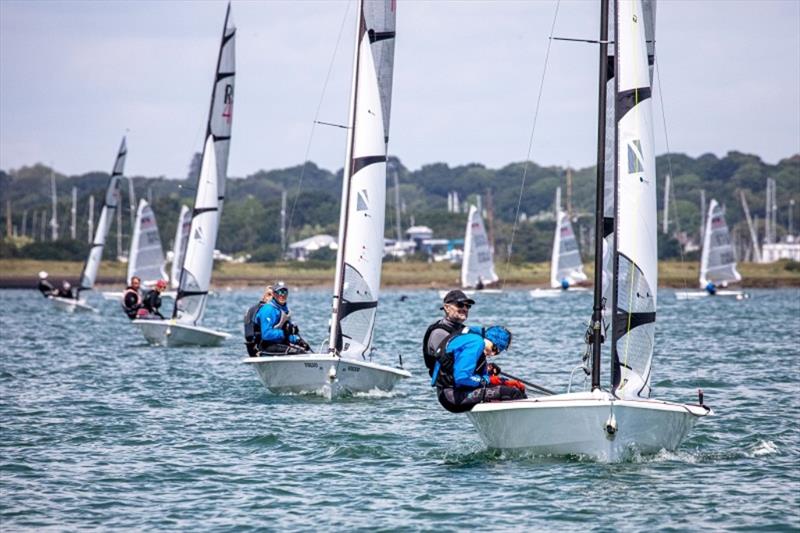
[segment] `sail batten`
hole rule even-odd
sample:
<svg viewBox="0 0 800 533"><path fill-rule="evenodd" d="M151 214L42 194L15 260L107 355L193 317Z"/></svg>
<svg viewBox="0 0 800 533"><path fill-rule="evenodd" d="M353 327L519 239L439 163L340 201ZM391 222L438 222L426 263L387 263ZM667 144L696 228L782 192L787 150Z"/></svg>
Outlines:
<svg viewBox="0 0 800 533"><path fill-rule="evenodd" d="M338 252L329 345L330 350L341 355L362 356L371 348L379 293L384 241L387 147L389 132L395 29L395 6L393 0L366 2L360 0L356 15L357 31L354 55L346 161L343 179Z"/></svg>
<svg viewBox="0 0 800 533"><path fill-rule="evenodd" d="M134 223L134 230L130 248L127 275L128 283L133 276L138 276L145 285L150 285L166 277L164 255L155 215L147 200L141 199L138 206Z"/></svg>
<svg viewBox="0 0 800 533"><path fill-rule="evenodd" d="M123 174L127 152L126 139L123 137L113 166L106 193L90 251L82 271L78 291L91 289L94 285L99 268L107 235L114 217L114 212L118 208L120 196L120 180Z"/></svg>

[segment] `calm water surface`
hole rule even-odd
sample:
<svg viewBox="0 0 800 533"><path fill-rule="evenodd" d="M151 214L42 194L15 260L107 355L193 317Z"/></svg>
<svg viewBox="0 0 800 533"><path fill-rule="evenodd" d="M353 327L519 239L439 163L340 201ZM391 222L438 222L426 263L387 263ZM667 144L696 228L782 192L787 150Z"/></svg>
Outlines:
<svg viewBox="0 0 800 533"><path fill-rule="evenodd" d="M118 529L283 530L290 529L463 530L467 528L577 530L800 530L800 349L800 292L795 290L755 291L751 301L710 300L678 303L670 291L660 293L653 397L693 402L700 387L717 415L701 420L679 451L634 459L609 466L579 459L544 458L486 451L466 417L443 412L434 398L418 350L425 327L440 311L434 291L408 291L404 303L396 290L382 295L376 341L392 364L402 352L406 368L415 375L391 394L352 398L330 403L312 396L272 396L242 363L241 316L259 292L225 292L211 300L205 324L235 334L222 348L149 348L114 303L92 296L100 315L68 315L51 308L33 291L0 291L0 526L5 531L40 529ZM591 304L588 294L534 302L525 292L512 292L501 298L484 296L472 312L473 324L506 323L515 333L515 346L498 360L505 370L561 391L582 351L582 335ZM325 337L329 297L326 291L293 292L289 302L306 338L319 342Z"/></svg>

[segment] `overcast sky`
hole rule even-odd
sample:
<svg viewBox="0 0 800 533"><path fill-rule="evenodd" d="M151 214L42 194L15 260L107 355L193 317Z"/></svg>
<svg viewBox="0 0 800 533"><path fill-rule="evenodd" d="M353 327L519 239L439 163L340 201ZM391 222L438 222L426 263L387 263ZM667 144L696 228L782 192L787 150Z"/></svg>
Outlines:
<svg viewBox="0 0 800 533"><path fill-rule="evenodd" d="M193 151L200 151L225 8L223 1L0 1L0 167L5 170L42 161L70 174L110 169L120 137L128 131L127 175L184 176ZM389 151L413 169L441 160L452 165L479 162L494 168L525 157L556 1L444 1L398 0L395 78ZM657 58L671 150L696 156L708 152L723 156L729 149L755 153L771 163L800 151L800 0L658 0ZM331 58L336 55L318 119L338 123L346 122L355 12L352 0L233 2L233 17L237 27L237 80L229 175L238 176L302 163ZM597 53L595 45L553 42L531 157L542 165L591 166L595 158ZM561 0L554 32L557 36L597 38L599 2ZM340 169L344 156L345 130L317 125L308 157L327 169ZM666 151L659 90L655 88L657 153Z"/></svg>

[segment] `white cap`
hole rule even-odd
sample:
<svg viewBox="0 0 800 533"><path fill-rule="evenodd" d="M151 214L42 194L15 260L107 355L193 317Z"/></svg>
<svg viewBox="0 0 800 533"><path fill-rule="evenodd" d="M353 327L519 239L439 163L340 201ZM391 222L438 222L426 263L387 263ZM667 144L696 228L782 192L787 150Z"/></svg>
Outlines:
<svg viewBox="0 0 800 533"><path fill-rule="evenodd" d="M46 279L48 277L48 273L45 271L40 271L38 275L40 280L41 278L42 280Z"/></svg>

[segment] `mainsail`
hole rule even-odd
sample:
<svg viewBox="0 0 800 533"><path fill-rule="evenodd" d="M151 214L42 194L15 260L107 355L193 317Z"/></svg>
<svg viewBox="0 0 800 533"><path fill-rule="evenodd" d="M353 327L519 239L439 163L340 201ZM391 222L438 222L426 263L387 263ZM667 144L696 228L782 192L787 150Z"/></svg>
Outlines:
<svg viewBox="0 0 800 533"><path fill-rule="evenodd" d="M464 245L464 253L461 272L461 283L463 288L470 288L485 284L493 283L499 280L494 268L493 255L481 214L475 205L470 205L470 209L468 214Z"/></svg>
<svg viewBox="0 0 800 533"><path fill-rule="evenodd" d="M231 15L231 6L229 2L226 12L216 69L201 165L190 229L180 274L173 315L178 321L195 325L203 319L213 266L213 256L224 197L231 132L234 96L235 60L235 29Z"/></svg>
<svg viewBox="0 0 800 533"><path fill-rule="evenodd" d="M736 261L728 227L724 215L724 211L714 198L709 204L707 219L705 224L704 239L701 259L700 282L701 288L705 288L709 283L720 284L739 281L742 279L736 268Z"/></svg>
<svg viewBox="0 0 800 533"><path fill-rule="evenodd" d="M114 212L117 208L120 195L120 180L123 174L127 151L125 138L123 136L112 170L92 245L81 274L78 292L91 289L94 285L101 260L107 235L114 217Z"/></svg>
<svg viewBox="0 0 800 533"><path fill-rule="evenodd" d="M559 209L553 244L551 260L551 288L561 287L564 279L571 285L588 279L584 272L581 257L571 223L566 212Z"/></svg>
<svg viewBox="0 0 800 533"><path fill-rule="evenodd" d="M196 195L188 241L173 312L173 317L180 322L195 325L202 320L205 309L213 267L213 253L216 242L219 222L219 209L217 167L213 147L213 139L210 135L205 144L204 155Z"/></svg>
<svg viewBox="0 0 800 533"><path fill-rule="evenodd" d="M235 35L236 29L231 16L231 7L230 2L227 7L215 76L206 133L206 138L212 136L217 168L219 209L221 214L225 193L231 135L234 95L235 67Z"/></svg>
<svg viewBox="0 0 800 533"><path fill-rule="evenodd" d="M384 241L387 149L390 113L395 31L395 0L383 0L366 2L359 0L356 20L357 24L346 158L344 169L336 271L329 349L341 355L363 355L370 349L378 300Z"/></svg>
<svg viewBox="0 0 800 533"><path fill-rule="evenodd" d="M654 341L658 281L656 240L652 237L657 234L656 203L656 176L652 116L651 86L646 38L646 18L641 0L620 0L614 15L616 37L615 102L616 136L614 247L613 254L614 291L612 295L612 383L615 394L623 398L648 397L650 392L650 372Z"/></svg>
<svg viewBox="0 0 800 533"><path fill-rule="evenodd" d="M166 278L164 254L155 216L151 207L146 200L141 199L137 209L128 262L127 277L128 283L133 276L138 276L144 285L151 285L160 279Z"/></svg>
<svg viewBox="0 0 800 533"><path fill-rule="evenodd" d="M188 235L191 227L191 211L187 206L182 205L177 224L173 247L173 257L170 275L170 281L172 289L177 289L179 285L180 274L183 263L184 253L186 248Z"/></svg>

